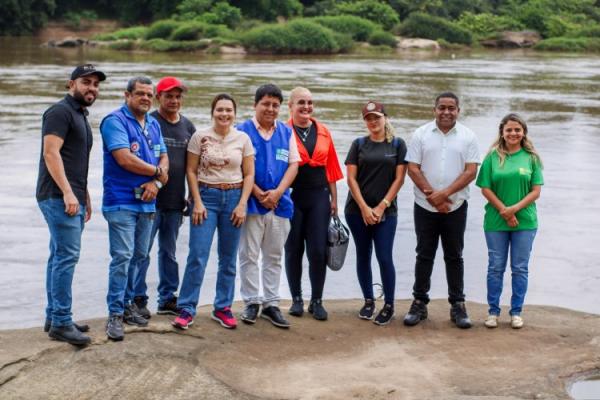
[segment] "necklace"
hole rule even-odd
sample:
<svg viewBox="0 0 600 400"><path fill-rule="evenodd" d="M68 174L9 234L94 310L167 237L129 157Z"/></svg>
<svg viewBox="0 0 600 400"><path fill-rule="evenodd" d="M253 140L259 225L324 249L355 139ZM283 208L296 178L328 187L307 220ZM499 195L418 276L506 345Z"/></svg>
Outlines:
<svg viewBox="0 0 600 400"><path fill-rule="evenodd" d="M306 142L308 136L310 132L311 128L312 125L309 125L309 126L305 128L301 128L297 126L294 126L295 129L299 136L302 141L302 142Z"/></svg>

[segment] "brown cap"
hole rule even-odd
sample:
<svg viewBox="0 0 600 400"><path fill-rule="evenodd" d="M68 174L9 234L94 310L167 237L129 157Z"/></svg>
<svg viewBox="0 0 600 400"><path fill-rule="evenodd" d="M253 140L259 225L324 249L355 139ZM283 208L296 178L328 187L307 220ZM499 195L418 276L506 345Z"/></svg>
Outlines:
<svg viewBox="0 0 600 400"><path fill-rule="evenodd" d="M368 101L362 109L362 113L363 119L369 114L375 114L381 116L385 116L386 114L385 113L383 104L376 102L372 101Z"/></svg>

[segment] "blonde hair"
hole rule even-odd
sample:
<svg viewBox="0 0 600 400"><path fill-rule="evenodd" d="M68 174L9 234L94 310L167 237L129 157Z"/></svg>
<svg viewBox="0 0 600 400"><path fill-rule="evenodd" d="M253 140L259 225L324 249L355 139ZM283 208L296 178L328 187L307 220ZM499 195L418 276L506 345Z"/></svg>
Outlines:
<svg viewBox="0 0 600 400"><path fill-rule="evenodd" d="M389 121L389 120L386 114L384 114L383 118L385 118L385 122L384 129L385 139L383 139L389 143L391 143L392 142L395 136L395 130ZM370 131L368 131L366 135L368 138L370 135Z"/></svg>
<svg viewBox="0 0 600 400"><path fill-rule="evenodd" d="M291 90L289 97L288 104L289 105L293 104L293 102L298 95L303 92L304 92L308 93L312 98L312 94L308 88L298 86Z"/></svg>
<svg viewBox="0 0 600 400"><path fill-rule="evenodd" d="M521 146L525 151L531 155L534 162L538 162L542 165L541 159L528 135L528 128L524 119L516 113L508 113L501 121L499 127L499 132L498 136L490 149L490 153L495 152L497 153L500 160L500 166L503 166L505 160L508 154L508 148L503 137L503 130L506 124L510 121L516 122L521 125L524 134L521 140Z"/></svg>
<svg viewBox="0 0 600 400"><path fill-rule="evenodd" d="M393 141L395 134L395 130L389 121L388 117L386 115L385 118L385 124L384 128L385 134L385 138L388 143L390 143Z"/></svg>

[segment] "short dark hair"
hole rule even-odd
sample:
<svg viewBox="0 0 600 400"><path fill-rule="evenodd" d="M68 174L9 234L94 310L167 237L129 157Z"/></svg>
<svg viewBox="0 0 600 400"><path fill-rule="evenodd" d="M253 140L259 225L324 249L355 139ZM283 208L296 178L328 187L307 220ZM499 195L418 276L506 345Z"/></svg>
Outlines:
<svg viewBox="0 0 600 400"><path fill-rule="evenodd" d="M211 117L215 109L217 102L221 100L228 100L232 102L233 103L234 113L238 112L237 111L237 106L236 102L232 96L226 93L223 93L216 95L213 99L211 103Z"/></svg>
<svg viewBox="0 0 600 400"><path fill-rule="evenodd" d="M437 106L440 99L443 98L449 98L454 99L457 107L459 107L459 99L457 95L452 92L443 92L436 97L435 101L434 106Z"/></svg>
<svg viewBox="0 0 600 400"><path fill-rule="evenodd" d="M255 93L254 104L257 104L263 97L267 96L274 97L279 99L280 103L283 103L283 97L282 92L280 88L274 84L268 83L270 84L265 84L261 86L257 89Z"/></svg>
<svg viewBox="0 0 600 400"><path fill-rule="evenodd" d="M153 84L150 78L149 78L145 76L137 76L132 78L128 81L126 91L130 93L132 93L135 88L137 82L138 83L146 85L151 85Z"/></svg>

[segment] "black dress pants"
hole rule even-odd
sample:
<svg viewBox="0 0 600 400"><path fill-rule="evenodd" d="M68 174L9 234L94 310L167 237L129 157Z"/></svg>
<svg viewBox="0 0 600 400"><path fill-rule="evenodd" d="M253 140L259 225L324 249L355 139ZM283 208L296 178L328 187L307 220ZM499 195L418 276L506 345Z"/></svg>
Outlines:
<svg viewBox="0 0 600 400"><path fill-rule="evenodd" d="M327 234L330 217L330 193L328 187L314 189L294 189L291 195L294 205L294 213L291 223L291 229L285 245L285 265L288 282L292 297L302 296L301 280L302 276L302 261L305 247L309 264L309 276L312 290L311 299L322 299L326 273L326 260Z"/></svg>
<svg viewBox="0 0 600 400"><path fill-rule="evenodd" d="M430 301L428 293L431 285L431 278L434 261L440 237L441 239L446 270L446 276L448 287L448 300L451 304L464 301L464 265L462 255L468 205L466 201L457 209L447 214L429 211L414 203L414 215L415 229L417 238L415 274L415 283L413 287L413 297L426 303Z"/></svg>

